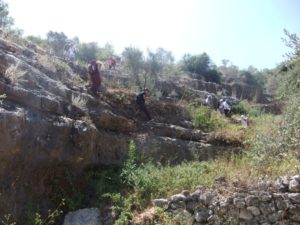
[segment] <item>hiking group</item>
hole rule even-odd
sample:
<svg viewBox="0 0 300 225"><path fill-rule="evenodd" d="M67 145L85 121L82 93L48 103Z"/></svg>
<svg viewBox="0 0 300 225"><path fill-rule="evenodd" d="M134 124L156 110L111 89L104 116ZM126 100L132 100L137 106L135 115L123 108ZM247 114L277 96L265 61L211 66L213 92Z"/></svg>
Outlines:
<svg viewBox="0 0 300 225"><path fill-rule="evenodd" d="M99 94L98 92L101 85L102 79L102 73L101 69L103 64L99 61L93 60L88 64L88 83L86 87L88 88L88 92L94 96L99 98ZM217 101L216 98L213 98L212 95L207 95L205 101L205 105L212 107L217 104L217 108L220 112L220 113L225 115L226 117L230 117L231 115L231 104L229 100L224 98ZM143 91L136 96L136 103L141 111L145 114L148 120L149 121L153 120L152 119L147 108L145 103L149 96L149 89L145 88L144 87ZM110 57L109 69L115 69L116 63L114 57Z"/></svg>
<svg viewBox="0 0 300 225"><path fill-rule="evenodd" d="M225 98L218 100L215 96L214 98L211 94L207 94L209 95L206 95L204 105L217 109L220 113L225 115L226 117L230 117L231 113L231 104L229 100Z"/></svg>
<svg viewBox="0 0 300 225"><path fill-rule="evenodd" d="M88 64L87 72L88 70L88 83L86 87L87 87L89 93L96 97L100 97L98 92L101 85L102 79L102 73L101 69L103 64L99 61L93 60ZM136 96L136 103L139 107L140 110L145 113L146 116L149 121L151 120L151 117L146 107L145 103L149 96L149 89L145 88L143 91ZM112 65L115 66L115 63ZM112 67L110 68L115 68L113 67Z"/></svg>
<svg viewBox="0 0 300 225"><path fill-rule="evenodd" d="M230 100L230 98L223 98L219 100L216 99L218 98L211 96L213 95L206 95L205 101L204 104L209 107L216 108L214 109L219 110L220 113L225 115L225 116L230 118L232 114L232 105L235 104L234 101ZM235 119L236 122L241 124L243 127L247 128L248 126L248 117L244 115L241 115L239 119ZM216 102L216 106L215 104Z"/></svg>

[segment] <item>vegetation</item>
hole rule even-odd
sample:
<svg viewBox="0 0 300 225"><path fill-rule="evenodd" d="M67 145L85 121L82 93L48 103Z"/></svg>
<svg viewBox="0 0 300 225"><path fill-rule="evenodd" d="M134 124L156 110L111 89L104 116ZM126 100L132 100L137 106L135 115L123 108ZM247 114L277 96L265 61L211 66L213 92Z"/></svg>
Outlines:
<svg viewBox="0 0 300 225"><path fill-rule="evenodd" d="M4 0L0 0L0 25L1 29L3 27L7 27L13 25L14 21L12 20L14 19L8 16L9 14L8 4L3 1Z"/></svg>
<svg viewBox="0 0 300 225"><path fill-rule="evenodd" d="M219 128L223 128L227 126L228 126L228 121L224 118L217 112L207 107L194 107L191 109L192 113L194 122L194 126L198 129L211 130Z"/></svg>
<svg viewBox="0 0 300 225"><path fill-rule="evenodd" d="M79 45L78 50L78 59L84 62L88 62L97 58L96 56L99 49L98 44L96 42L93 42L89 43L83 43Z"/></svg>
<svg viewBox="0 0 300 225"><path fill-rule="evenodd" d="M58 56L63 57L63 50L68 38L67 37L63 32L58 33L58 32L49 31L46 36L47 36L47 40L46 38L47 43L51 48L53 50L54 54Z"/></svg>
<svg viewBox="0 0 300 225"><path fill-rule="evenodd" d="M296 34L292 34L285 30L286 37L284 41L292 50L288 55L288 60L273 70L258 71L254 66L242 71L225 59L222 66L218 67L213 63L207 53L196 55L186 54L180 62L175 65L172 53L161 48L154 51L148 50L146 57L140 49L133 47L126 47L122 54L125 59L124 68L128 73L134 85L140 89L147 85L155 88L155 83L160 77L168 75L177 70L192 73L195 78L218 83L222 81L229 83L236 82L263 87L269 93L276 94L275 98L286 102L286 107L281 115L273 115L264 111L248 102L242 102L232 107L232 112L238 116L242 114L248 115L251 119L249 128L245 129L225 118L207 107L189 106L193 118L194 126L199 129L212 132L212 138L216 141L244 147L243 153L234 155L225 155L215 160L200 162L196 160L175 165L163 165L151 162L145 163L140 161L134 141L130 142L128 148L128 157L122 166L114 168L103 168L98 167L86 169L80 178L66 171L63 176L54 181L55 190L51 196L52 201L58 205L57 209L49 211L47 215L42 216L37 207L27 211L27 218L25 223L39 225L54 224L56 219L65 211L78 209L83 206L99 205L104 202L112 205L118 217L115 223L124 225L129 224L135 214L149 206L152 198L165 198L186 189L193 191L199 184L211 188L216 176L226 176L232 186L236 182L248 185L254 183L261 177L267 176L271 178L282 175L292 175L300 173L300 124L300 40ZM27 40L41 47L51 49L56 56L62 57L65 44L71 41L77 45L77 61L86 64L92 59L107 60L110 56L115 55L113 46L108 43L101 47L95 42L81 44L78 38L70 39L62 32L49 31L45 40L40 37L28 36ZM19 40L22 36L21 30L12 28L13 20L8 15L8 8L6 3L0 0L0 24L11 37ZM18 64L6 70L4 76L13 84L25 73L19 69ZM1 225L16 225L11 215L7 214L1 221ZM66 64L55 64L55 71L67 70ZM74 105L86 105L76 95L72 100ZM64 179L66 186L60 185L60 179ZM88 189L93 199L84 193ZM6 95L0 95L0 102L4 100ZM60 203L62 198L64 203Z"/></svg>
<svg viewBox="0 0 300 225"><path fill-rule="evenodd" d="M48 210L48 214L44 217L42 217L40 213L35 211L36 212L33 211L27 212L26 218L24 222L25 225L50 225L55 224L56 219L60 216L61 216L63 212L62 209L65 203L64 204L64 200L63 199L56 209L52 210ZM3 225L17 225L16 221L15 223L14 221L11 214L7 214L5 215L4 215L2 220L0 220L0 224Z"/></svg>
<svg viewBox="0 0 300 225"><path fill-rule="evenodd" d="M182 67L184 71L187 71L196 74L196 78L199 79L204 78L205 80L206 81L211 82L220 83L220 74L216 69L216 67L212 62L210 58L207 53L203 53L200 55L195 55L193 56L189 54L184 55L182 61Z"/></svg>

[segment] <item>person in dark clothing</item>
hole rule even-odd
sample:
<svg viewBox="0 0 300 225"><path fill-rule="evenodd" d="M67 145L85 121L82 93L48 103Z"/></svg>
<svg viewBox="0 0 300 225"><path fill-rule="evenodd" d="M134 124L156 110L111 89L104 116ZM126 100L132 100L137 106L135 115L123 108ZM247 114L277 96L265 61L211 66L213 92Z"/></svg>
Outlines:
<svg viewBox="0 0 300 225"><path fill-rule="evenodd" d="M149 91L146 87L143 92L139 93L136 98L136 102L139 106L141 110L145 113L149 121L151 120L151 117L145 105L145 101L147 98L149 94Z"/></svg>
<svg viewBox="0 0 300 225"><path fill-rule="evenodd" d="M100 72L101 68L101 64L96 62L94 59L93 61L91 61L88 67L89 80L89 84L90 90L91 91L93 95L98 96L98 89L101 84L101 76Z"/></svg>

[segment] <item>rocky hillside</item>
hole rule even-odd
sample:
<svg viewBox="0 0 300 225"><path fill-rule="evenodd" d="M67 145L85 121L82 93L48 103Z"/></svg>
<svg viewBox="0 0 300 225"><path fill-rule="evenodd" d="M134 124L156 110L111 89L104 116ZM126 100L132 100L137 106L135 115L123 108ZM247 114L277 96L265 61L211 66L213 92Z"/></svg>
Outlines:
<svg viewBox="0 0 300 225"><path fill-rule="evenodd" d="M60 59L49 55L43 50L31 44L23 47L4 39L0 39L0 128L0 155L1 159L0 182L1 186L0 205L0 214L15 211L16 215L21 212L13 207L25 204L28 198L43 196L51 191L52 178L66 168L79 175L83 169L95 165L111 166L120 165L126 156L129 141L134 140L143 158L175 163L187 159L192 159L198 151L199 159L206 159L215 156L222 148L212 146L206 142L206 134L199 130L194 130L191 120L191 116L187 110L172 101L162 101L152 100L149 104L150 113L154 116L154 122L147 123L143 114L139 112L134 100L136 93L109 88L97 99L87 93L85 86L87 76L84 67L76 65L68 65ZM104 79L110 80L113 75L107 72ZM171 84L176 88L180 91L182 87ZM166 96L170 90L164 90Z"/></svg>
<svg viewBox="0 0 300 225"><path fill-rule="evenodd" d="M217 99L222 90L226 89L227 93L241 99L254 99L260 102L265 101L262 91L254 87L219 85L196 80L188 78L171 81L159 81L157 85L163 94L163 98L159 101L153 99L149 104L149 110L155 120L148 123L143 114L139 112L134 100L136 94L125 89L109 88L102 92L100 98L95 98L88 94L85 86L87 74L83 66L67 64L62 60L48 54L43 50L32 44L23 47L4 39L0 39L0 144L0 156L1 160L0 177L0 215L12 211L17 217L21 212L23 207L30 198L36 199L44 197L52 191L54 178L59 175L61 171L67 168L75 174L80 174L84 168L95 166L116 166L122 163L127 154L129 140L134 140L139 154L143 160L151 159L155 161L175 163L195 158L202 160L215 157L220 152L224 151L224 146L214 146L207 141L205 132L194 129L190 113L178 103L178 98L184 96L188 98L196 98L202 101L207 93L211 93ZM117 82L123 85L129 85L128 78L123 74L105 71L104 80ZM175 94L175 98L169 99L171 93Z"/></svg>

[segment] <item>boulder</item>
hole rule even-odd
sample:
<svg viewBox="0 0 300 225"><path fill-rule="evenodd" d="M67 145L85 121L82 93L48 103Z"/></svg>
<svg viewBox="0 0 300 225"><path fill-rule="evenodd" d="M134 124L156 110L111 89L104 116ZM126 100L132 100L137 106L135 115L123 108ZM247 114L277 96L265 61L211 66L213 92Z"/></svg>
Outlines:
<svg viewBox="0 0 300 225"><path fill-rule="evenodd" d="M99 209L95 208L89 208L85 209L81 209L73 212L70 212L65 216L63 225L101 225L101 218Z"/></svg>

